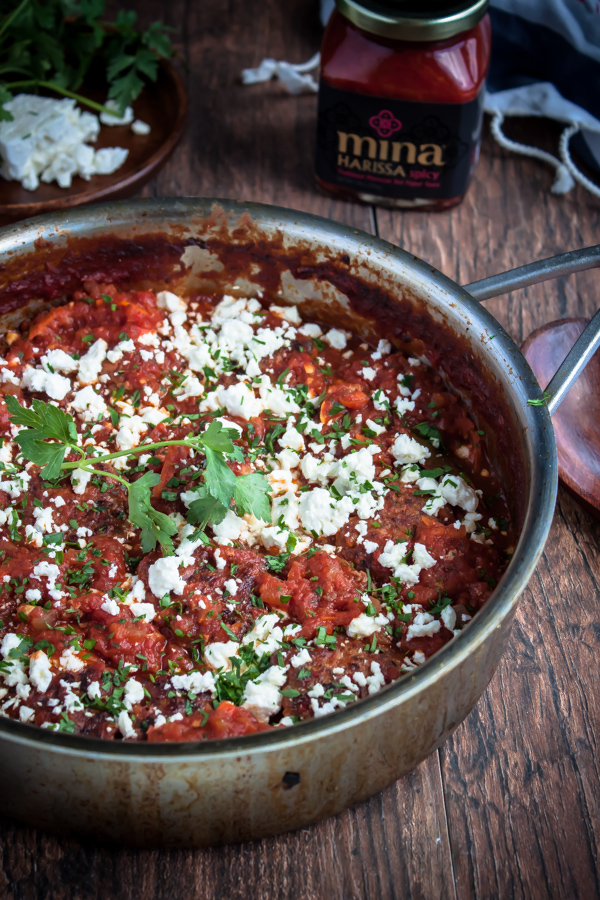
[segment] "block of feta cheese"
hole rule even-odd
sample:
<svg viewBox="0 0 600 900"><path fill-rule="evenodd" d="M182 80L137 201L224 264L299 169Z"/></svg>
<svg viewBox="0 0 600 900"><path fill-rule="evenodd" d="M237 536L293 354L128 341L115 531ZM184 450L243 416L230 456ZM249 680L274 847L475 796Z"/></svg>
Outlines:
<svg viewBox="0 0 600 900"><path fill-rule="evenodd" d="M101 127L97 116L79 109L73 99L57 99L19 93L4 106L13 115L13 121L0 121L0 175L7 180L17 180L28 190L36 190L40 181L49 182L56 181L61 188L70 187L73 177L77 175L87 180L94 174L110 174L122 165L129 151L118 148L107 148L96 150L88 144L97 139Z"/></svg>

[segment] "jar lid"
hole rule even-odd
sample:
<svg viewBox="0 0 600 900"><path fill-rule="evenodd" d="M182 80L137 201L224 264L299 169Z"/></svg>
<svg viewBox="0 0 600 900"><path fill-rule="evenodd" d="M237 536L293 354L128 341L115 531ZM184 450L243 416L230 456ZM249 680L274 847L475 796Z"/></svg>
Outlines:
<svg viewBox="0 0 600 900"><path fill-rule="evenodd" d="M365 31L387 38L411 41L432 41L443 40L470 29L482 19L486 12L489 0L415 0L336 0L337 9L355 25Z"/></svg>

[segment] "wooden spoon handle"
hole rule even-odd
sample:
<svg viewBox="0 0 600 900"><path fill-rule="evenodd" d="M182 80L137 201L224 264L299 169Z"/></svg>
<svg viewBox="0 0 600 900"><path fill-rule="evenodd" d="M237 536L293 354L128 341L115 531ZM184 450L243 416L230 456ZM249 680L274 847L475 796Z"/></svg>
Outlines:
<svg viewBox="0 0 600 900"><path fill-rule="evenodd" d="M546 389L548 412L553 415L566 395L573 385L600 345L600 310L598 310L579 337L552 378Z"/></svg>

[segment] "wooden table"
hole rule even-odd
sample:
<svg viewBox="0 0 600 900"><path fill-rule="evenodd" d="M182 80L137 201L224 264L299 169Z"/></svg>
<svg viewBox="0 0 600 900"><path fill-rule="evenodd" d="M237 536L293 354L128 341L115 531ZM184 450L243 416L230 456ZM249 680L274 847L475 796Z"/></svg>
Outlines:
<svg viewBox="0 0 600 900"><path fill-rule="evenodd" d="M10 900L106 900L202 898L208 900L335 900L549 898L589 900L600 896L600 630L598 526L562 488L545 554L522 600L507 654L484 697L451 739L412 773L366 803L308 829L255 843L208 850L144 852L92 846L2 822L0 897ZM238 72L268 56L300 62L310 57L320 44L317 3L304 0L237 0L204 2L138 3L142 22L162 17L175 28L191 101L188 134L163 172L143 191L145 196L192 195L262 201L314 212L377 234L426 259L462 284L547 255L599 241L600 203L580 188L561 198L549 193L553 173L545 165L503 152L486 136L475 180L463 205L444 215L391 212L331 201L314 190L312 177L316 97L290 97L276 84L242 88ZM488 303L492 312L519 343L533 329L556 317L589 315L598 305L600 273L591 272L533 287ZM523 121L511 134L527 133L548 149L556 146L557 130Z"/></svg>

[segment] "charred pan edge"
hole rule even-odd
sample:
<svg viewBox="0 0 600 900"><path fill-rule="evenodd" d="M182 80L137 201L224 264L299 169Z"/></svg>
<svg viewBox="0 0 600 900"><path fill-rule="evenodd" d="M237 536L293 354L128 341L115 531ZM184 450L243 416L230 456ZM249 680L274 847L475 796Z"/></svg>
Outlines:
<svg viewBox="0 0 600 900"><path fill-rule="evenodd" d="M124 201L36 219L0 231L0 314L12 311L39 297L50 302L78 287L87 278L100 277L137 286L154 281L176 284L190 274L180 260L187 246L196 246L224 265L206 266L201 275L215 284L252 272L251 282L276 294L281 292L281 273L287 270L298 280L325 281L348 298L351 316L369 325L377 316L382 333L400 343L408 339L425 341L438 357L435 361L460 391L471 396L474 409L496 425L498 451L502 473L518 502L515 512L522 528L516 554L492 597L468 627L410 677L404 677L373 696L332 715L272 732L222 740L152 746L58 734L7 719L0 719L0 733L15 743L51 746L63 754L152 759L218 757L314 741L321 735L342 732L358 720L373 718L423 690L483 644L490 633L510 616L541 554L552 519L558 481L555 439L547 409L527 406L526 400L540 389L522 354L496 320L461 288L426 263L380 239L315 216L269 206L196 199ZM512 391L512 409L504 394ZM381 282L397 283L392 290Z"/></svg>

